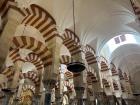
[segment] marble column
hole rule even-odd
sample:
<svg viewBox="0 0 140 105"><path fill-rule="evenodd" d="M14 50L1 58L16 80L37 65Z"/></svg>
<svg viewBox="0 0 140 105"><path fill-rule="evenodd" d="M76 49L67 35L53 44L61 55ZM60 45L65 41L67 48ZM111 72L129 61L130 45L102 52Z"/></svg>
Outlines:
<svg viewBox="0 0 140 105"><path fill-rule="evenodd" d="M14 93L15 92L10 89L2 89L2 91L3 91L5 96L4 99L3 105L8 105L10 100L10 99Z"/></svg>
<svg viewBox="0 0 140 105"><path fill-rule="evenodd" d="M34 97L33 101L34 99L34 104L32 105L40 105L41 94L40 96L40 94L35 94Z"/></svg>
<svg viewBox="0 0 140 105"><path fill-rule="evenodd" d="M44 86L46 90L45 97L45 105L51 105L51 96L52 90L55 86L56 82L55 80L48 80L46 81L42 81L44 82Z"/></svg>
<svg viewBox="0 0 140 105"><path fill-rule="evenodd" d="M76 97L76 105L84 105L83 98L85 88L83 87L75 87Z"/></svg>

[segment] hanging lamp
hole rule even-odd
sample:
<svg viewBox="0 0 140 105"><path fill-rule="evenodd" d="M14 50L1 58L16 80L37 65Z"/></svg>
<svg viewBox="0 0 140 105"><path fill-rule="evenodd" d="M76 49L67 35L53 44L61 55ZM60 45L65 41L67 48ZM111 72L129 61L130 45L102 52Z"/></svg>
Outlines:
<svg viewBox="0 0 140 105"><path fill-rule="evenodd" d="M83 72L81 71L85 70L85 64L80 61L79 59L78 61L74 61L68 64L67 65L67 69L72 72L74 73ZM75 7L74 9L75 4L74 0L73 1L73 20L74 30L74 34L75 32Z"/></svg>

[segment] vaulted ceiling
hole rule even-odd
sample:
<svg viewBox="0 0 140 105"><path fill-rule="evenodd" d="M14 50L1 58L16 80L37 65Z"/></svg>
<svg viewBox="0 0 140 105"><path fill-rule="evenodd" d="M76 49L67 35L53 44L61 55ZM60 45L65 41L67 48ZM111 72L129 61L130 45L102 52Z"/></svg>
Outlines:
<svg viewBox="0 0 140 105"><path fill-rule="evenodd" d="M80 37L81 43L81 44L85 45L86 44L90 44L96 51L97 55L100 55L100 52L105 43L115 36L122 34L134 34L139 36L140 29L138 24L135 22L136 17L134 14L131 4L129 0L75 0L75 8L76 30L76 34ZM56 21L57 25L57 29L58 29L60 34L62 34L66 28L73 30L73 14L72 9L73 11L72 1L74 0L15 0L18 2L18 6L21 7L28 7L30 3L35 4L33 3L38 4L42 6L44 8L53 16ZM129 45L129 44L119 48L114 51L111 57L111 60L118 66L125 68L124 65L127 65L130 70L130 71L135 69L135 67L139 67L140 57L140 50L139 45ZM12 20L7 23L9 24L4 27L6 27L2 34L0 38L0 50L1 52L0 57L3 58L5 57L8 51L8 48L10 44L9 41L11 38L15 33L16 28L19 24L16 16L12 15L16 12L12 11L13 14L9 14L9 19ZM5 0L1 0L0 3L1 3Z"/></svg>

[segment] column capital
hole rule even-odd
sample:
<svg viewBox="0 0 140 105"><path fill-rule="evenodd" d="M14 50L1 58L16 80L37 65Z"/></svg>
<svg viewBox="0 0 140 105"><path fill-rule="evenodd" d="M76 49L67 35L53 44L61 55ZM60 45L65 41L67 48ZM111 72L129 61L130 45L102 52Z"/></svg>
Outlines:
<svg viewBox="0 0 140 105"><path fill-rule="evenodd" d="M52 90L55 86L57 81L52 79L48 80L43 81L45 89L46 89ZM47 91L48 91L49 90L47 90Z"/></svg>

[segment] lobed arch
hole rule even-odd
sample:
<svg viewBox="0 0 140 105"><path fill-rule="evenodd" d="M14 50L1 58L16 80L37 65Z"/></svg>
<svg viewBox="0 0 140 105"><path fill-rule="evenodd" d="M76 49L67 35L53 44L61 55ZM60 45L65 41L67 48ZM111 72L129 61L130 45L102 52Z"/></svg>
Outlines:
<svg viewBox="0 0 140 105"><path fill-rule="evenodd" d="M43 63L45 67L52 64L52 55L50 51L48 49L42 42L38 41L31 37L23 36L15 36L12 41L12 46L13 48L17 48L22 49L22 48L31 50L32 51L38 55L43 62Z"/></svg>
<svg viewBox="0 0 140 105"><path fill-rule="evenodd" d="M43 37L45 42L47 42L53 38L58 35L58 33L56 27L56 22L54 18L43 8L38 5L34 4L31 4L29 8L27 8L24 10L23 11L25 15L24 18L21 23L22 24L28 25L34 27L39 30Z"/></svg>

